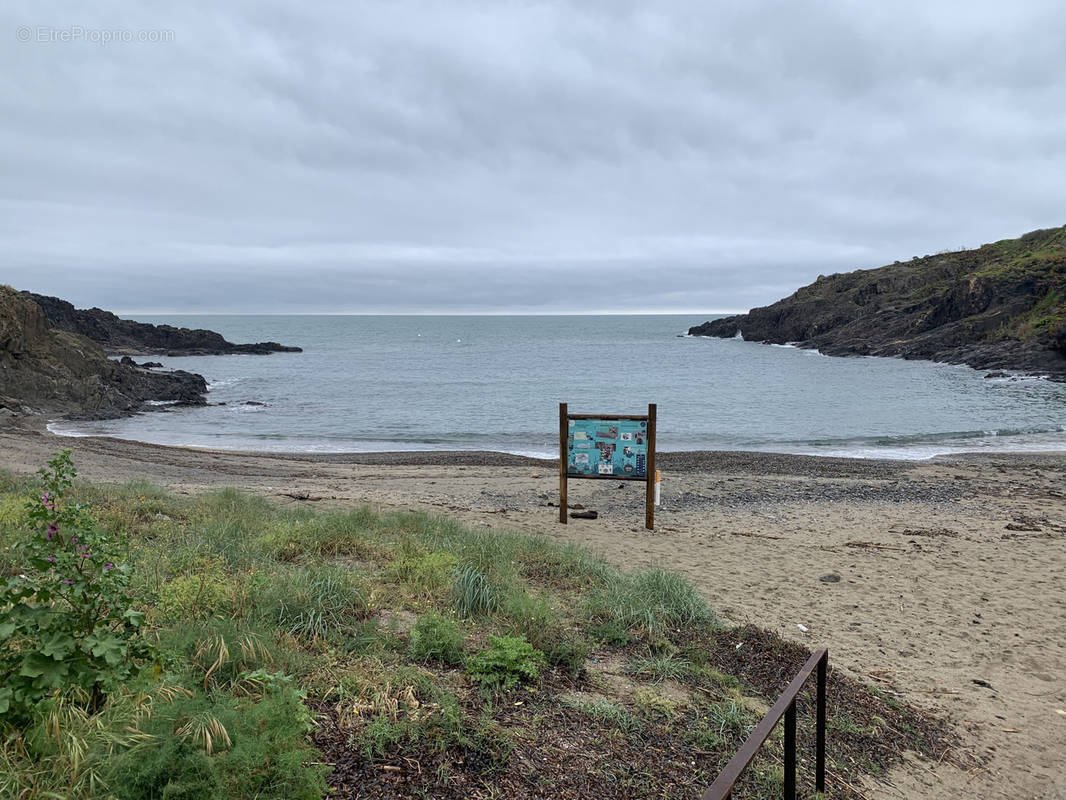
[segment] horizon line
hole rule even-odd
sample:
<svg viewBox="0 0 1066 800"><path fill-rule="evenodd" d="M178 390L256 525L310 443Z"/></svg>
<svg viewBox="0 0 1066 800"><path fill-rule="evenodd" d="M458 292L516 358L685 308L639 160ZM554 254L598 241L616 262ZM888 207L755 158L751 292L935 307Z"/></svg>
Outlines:
<svg viewBox="0 0 1066 800"><path fill-rule="evenodd" d="M534 312L512 311L489 312L453 311L285 311L244 311L202 310L192 311L137 309L119 309L112 312L118 315L178 316L452 316L456 317L489 316L542 316L547 317L570 316L670 316L733 315L747 313L747 310L602 310L587 312Z"/></svg>

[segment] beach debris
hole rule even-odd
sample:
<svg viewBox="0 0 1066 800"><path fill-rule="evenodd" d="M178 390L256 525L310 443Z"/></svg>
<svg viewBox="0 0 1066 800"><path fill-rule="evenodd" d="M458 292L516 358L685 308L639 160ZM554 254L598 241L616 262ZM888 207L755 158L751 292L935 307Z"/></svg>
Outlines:
<svg viewBox="0 0 1066 800"><path fill-rule="evenodd" d="M885 545L872 542L858 541L857 540L844 543L849 547L865 548L883 550L890 550L902 552L906 552L905 548L898 547L889 545Z"/></svg>
<svg viewBox="0 0 1066 800"><path fill-rule="evenodd" d="M743 644L742 642L735 644L735 650L739 650L742 646ZM1062 712L1060 709L1060 713L1066 713L1066 712Z"/></svg>
<svg viewBox="0 0 1066 800"><path fill-rule="evenodd" d="M836 573L829 573L820 577L818 581L825 583L836 583L841 581L841 576Z"/></svg>
<svg viewBox="0 0 1066 800"><path fill-rule="evenodd" d="M880 682L890 684L893 682L886 676L896 672L898 670L881 669L879 670L873 670L866 673L868 677Z"/></svg>
<svg viewBox="0 0 1066 800"><path fill-rule="evenodd" d="M318 501L326 499L324 496L313 496L306 492L297 492L289 493L280 493L279 496L288 497L297 501Z"/></svg>
<svg viewBox="0 0 1066 800"><path fill-rule="evenodd" d="M905 528L902 530L894 529L890 529L888 533L905 536L918 537L936 537L959 538L960 534L949 528Z"/></svg>
<svg viewBox="0 0 1066 800"><path fill-rule="evenodd" d="M583 510L581 511L573 511L569 514L571 518L580 519L598 519L598 512L594 510Z"/></svg>
<svg viewBox="0 0 1066 800"><path fill-rule="evenodd" d="M1066 716L1066 709L1055 709L1055 713L1064 716Z"/></svg>
<svg viewBox="0 0 1066 800"><path fill-rule="evenodd" d="M807 633L809 630L805 625L797 623L797 628L802 632Z"/></svg>
<svg viewBox="0 0 1066 800"><path fill-rule="evenodd" d="M751 538L760 538L778 540L784 539L786 537L746 532L730 532L734 535L743 536Z"/></svg>
<svg viewBox="0 0 1066 800"><path fill-rule="evenodd" d="M976 685L984 688L993 689L993 686L988 682L984 680L980 679L973 679L972 683Z"/></svg>
<svg viewBox="0 0 1066 800"><path fill-rule="evenodd" d="M1013 521L1005 526L1006 530L1025 532L1039 532L1043 529L1040 526L1040 520L1023 514L1015 514L1011 517Z"/></svg>

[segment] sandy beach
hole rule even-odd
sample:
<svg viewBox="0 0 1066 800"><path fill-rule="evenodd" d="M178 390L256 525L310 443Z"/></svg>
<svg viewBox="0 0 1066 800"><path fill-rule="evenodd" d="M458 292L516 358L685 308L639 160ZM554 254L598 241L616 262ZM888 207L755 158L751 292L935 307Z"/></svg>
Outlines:
<svg viewBox="0 0 1066 800"><path fill-rule="evenodd" d="M658 459L665 478L654 533L643 529L643 485L610 481L571 481L569 502L599 511L599 519L558 524L558 468L551 462L495 453L400 453L290 456L182 449L100 438L60 438L46 432L40 420L0 421L0 468L33 473L53 451L70 446L83 478L95 481L145 479L183 494L232 485L287 503L358 504L448 513L471 525L521 530L581 543L619 566L662 565L686 575L721 613L734 622L751 622L813 647L828 646L832 664L909 701L950 717L981 766L967 770L945 764L912 763L867 788L870 798L1066 798L1066 603L1062 583L1066 567L1066 454L986 454L945 457L923 462L872 461L753 453L662 453Z"/></svg>

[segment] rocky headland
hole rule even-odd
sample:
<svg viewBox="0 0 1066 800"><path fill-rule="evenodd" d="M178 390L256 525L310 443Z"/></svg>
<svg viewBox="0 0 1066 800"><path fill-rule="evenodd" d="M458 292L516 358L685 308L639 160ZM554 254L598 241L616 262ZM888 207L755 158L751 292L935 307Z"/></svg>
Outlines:
<svg viewBox="0 0 1066 800"><path fill-rule="evenodd" d="M160 372L110 359L100 346L81 335L51 328L41 306L9 287L0 285L0 408L23 413L60 413L71 418L100 419L119 417L152 407L151 402L185 405L204 405L207 386L203 376L179 370Z"/></svg>
<svg viewBox="0 0 1066 800"><path fill-rule="evenodd" d="M210 330L182 328L168 325L157 325L122 319L110 312L98 308L78 309L71 303L58 298L23 292L24 296L39 305L52 328L84 336L101 346L108 354L117 355L151 354L173 356L241 354L263 355L278 352L303 352L300 347L288 346L273 342L238 344L230 342L218 333Z"/></svg>
<svg viewBox="0 0 1066 800"><path fill-rule="evenodd" d="M745 340L813 348L832 356L885 356L966 364L979 369L1022 371L1066 381L1066 226L1029 233L974 249L937 254L877 268L821 277L775 304L689 328L689 335L733 338L740 334Z"/></svg>

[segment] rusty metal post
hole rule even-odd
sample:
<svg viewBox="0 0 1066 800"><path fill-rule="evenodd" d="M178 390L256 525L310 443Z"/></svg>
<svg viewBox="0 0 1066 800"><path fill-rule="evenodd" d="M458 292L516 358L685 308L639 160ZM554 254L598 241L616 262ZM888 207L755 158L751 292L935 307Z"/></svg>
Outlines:
<svg viewBox="0 0 1066 800"><path fill-rule="evenodd" d="M788 800L796 800L796 722L797 718L796 697L805 684L818 670L819 706L821 757L818 775L815 780L820 782L820 791L824 789L824 732L826 684L825 679L829 652L823 648L813 653L730 761L722 770L714 782L703 794L701 800L725 800L730 797L735 784L780 721L784 720L784 797Z"/></svg>
<svg viewBox="0 0 1066 800"><path fill-rule="evenodd" d="M796 796L796 706L794 698L786 710L784 717L784 796L785 800L795 800Z"/></svg>
<svg viewBox="0 0 1066 800"><path fill-rule="evenodd" d="M819 662L817 672L816 739L816 765L815 786L817 792L825 792L825 783L826 727L827 672L828 651Z"/></svg>

